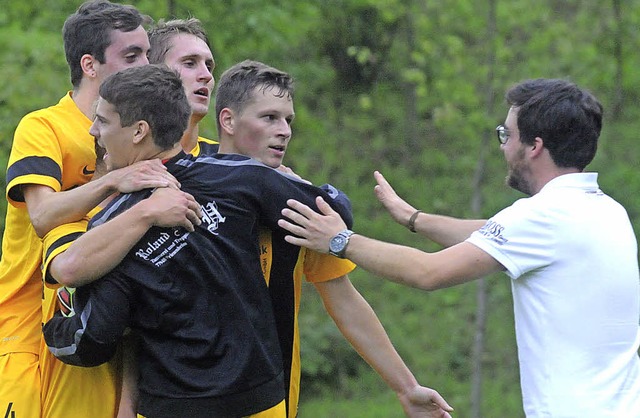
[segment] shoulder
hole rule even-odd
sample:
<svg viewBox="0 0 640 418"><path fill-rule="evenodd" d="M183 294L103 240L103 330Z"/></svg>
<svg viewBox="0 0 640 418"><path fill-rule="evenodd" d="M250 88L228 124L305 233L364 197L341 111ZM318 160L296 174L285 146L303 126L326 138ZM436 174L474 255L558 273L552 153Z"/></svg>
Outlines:
<svg viewBox="0 0 640 418"><path fill-rule="evenodd" d="M106 222L121 213L130 208L137 203L146 198L152 193L152 189L146 189L137 192L122 194L110 201L108 205L98 212L92 217L89 222L88 229L96 227Z"/></svg>
<svg viewBox="0 0 640 418"><path fill-rule="evenodd" d="M196 145L194 149L190 153L196 156L205 155L213 155L217 153L219 149L219 142L206 138L202 137L198 137Z"/></svg>
<svg viewBox="0 0 640 418"><path fill-rule="evenodd" d="M62 117L71 113L80 112L68 92L68 94L61 98L57 104L34 110L28 113L21 119L20 123L29 123L34 121L45 120L53 118Z"/></svg>

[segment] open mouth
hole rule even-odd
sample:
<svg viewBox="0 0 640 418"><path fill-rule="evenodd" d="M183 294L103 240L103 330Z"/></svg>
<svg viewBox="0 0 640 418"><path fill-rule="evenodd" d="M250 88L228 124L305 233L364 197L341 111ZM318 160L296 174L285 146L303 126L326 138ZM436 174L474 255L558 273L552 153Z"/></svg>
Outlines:
<svg viewBox="0 0 640 418"><path fill-rule="evenodd" d="M196 95L206 97L208 98L209 96L209 90L205 87L204 87L194 91L195 96Z"/></svg>
<svg viewBox="0 0 640 418"><path fill-rule="evenodd" d="M285 152L286 148L284 145L273 145L269 147L280 152Z"/></svg>

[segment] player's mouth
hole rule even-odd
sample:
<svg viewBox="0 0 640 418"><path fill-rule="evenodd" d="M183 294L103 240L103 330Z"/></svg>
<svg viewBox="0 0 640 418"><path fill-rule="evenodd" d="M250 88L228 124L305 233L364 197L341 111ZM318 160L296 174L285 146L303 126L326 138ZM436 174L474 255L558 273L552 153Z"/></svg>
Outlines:
<svg viewBox="0 0 640 418"><path fill-rule="evenodd" d="M202 87L202 88L195 90L194 93L195 95L207 98L207 100L210 96L209 95L209 89L205 87Z"/></svg>

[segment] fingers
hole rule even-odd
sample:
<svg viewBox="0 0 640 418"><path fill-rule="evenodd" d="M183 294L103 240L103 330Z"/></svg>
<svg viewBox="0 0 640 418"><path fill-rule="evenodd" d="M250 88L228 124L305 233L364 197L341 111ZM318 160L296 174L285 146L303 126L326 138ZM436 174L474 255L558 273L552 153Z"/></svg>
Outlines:
<svg viewBox="0 0 640 418"><path fill-rule="evenodd" d="M438 392L434 390L433 393L433 403L441 408L446 411L449 412L453 411L453 409L446 401Z"/></svg>
<svg viewBox="0 0 640 418"><path fill-rule="evenodd" d="M189 208L199 220L203 215L201 207L198 203L193 196L187 194L190 199ZM199 225L201 222L196 223Z"/></svg>
<svg viewBox="0 0 640 418"><path fill-rule="evenodd" d="M201 219L202 215L199 204L195 208L191 206L189 206L189 210L187 210L186 215L186 217L192 227L200 225L202 223ZM189 230L193 231L193 228Z"/></svg>
<svg viewBox="0 0 640 418"><path fill-rule="evenodd" d="M383 175L378 171L374 171L374 177L376 181L379 185L383 185L384 184L388 185L388 183Z"/></svg>
<svg viewBox="0 0 640 418"><path fill-rule="evenodd" d="M307 219L303 216L296 212L286 208L281 212L284 217L288 218L288 220L282 219L278 220L278 225L291 233L301 237L305 237L306 230L303 224Z"/></svg>
<svg viewBox="0 0 640 418"><path fill-rule="evenodd" d="M288 210L289 209L283 209L283 216L285 210L288 211L288 217L298 223L298 213L304 218L309 218L317 213L308 206L296 200L290 199L287 202L288 206L296 212ZM291 214L296 213L296 218L291 218Z"/></svg>
<svg viewBox="0 0 640 418"><path fill-rule="evenodd" d="M317 198L316 196L316 203L322 214L327 215L337 215L337 211L336 213L331 207L322 197L318 196Z"/></svg>
<svg viewBox="0 0 640 418"><path fill-rule="evenodd" d="M177 179L170 174L166 173L170 176L168 177L165 176L164 182L165 180L166 186L163 187L166 187L171 188L176 190L180 190L181 186L181 185Z"/></svg>
<svg viewBox="0 0 640 418"><path fill-rule="evenodd" d="M153 200L154 222L155 225L169 227L183 227L192 233L195 229L195 227L201 224L202 211L200 206L193 196L187 193L169 188L157 188L149 199L149 202Z"/></svg>

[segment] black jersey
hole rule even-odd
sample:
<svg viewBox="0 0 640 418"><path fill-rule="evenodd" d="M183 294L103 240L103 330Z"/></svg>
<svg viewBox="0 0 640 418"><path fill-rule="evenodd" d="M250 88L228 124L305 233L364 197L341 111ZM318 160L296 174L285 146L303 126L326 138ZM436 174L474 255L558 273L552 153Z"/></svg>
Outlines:
<svg viewBox="0 0 640 418"><path fill-rule="evenodd" d="M111 357L125 328L130 326L140 337L139 367L140 413L146 416L176 416L189 410L189 416L214 416L249 415L263 410L283 400L285 396L280 348L269 294L259 262L258 223L278 231L277 222L288 199L296 199L315 208L315 197L319 195L332 201L324 191L246 157L234 155L193 156L181 153L166 163L169 172L178 179L184 191L194 195L204 214L202 223L192 234L181 228L151 228L132 249L120 265L102 279L76 290L74 305L76 315L66 318L58 314L44 326L45 341L52 352L66 363L84 366L98 365ZM150 195L150 191L142 191L117 197L91 221L89 228L105 222ZM338 205L335 209L349 219L351 214Z"/></svg>

